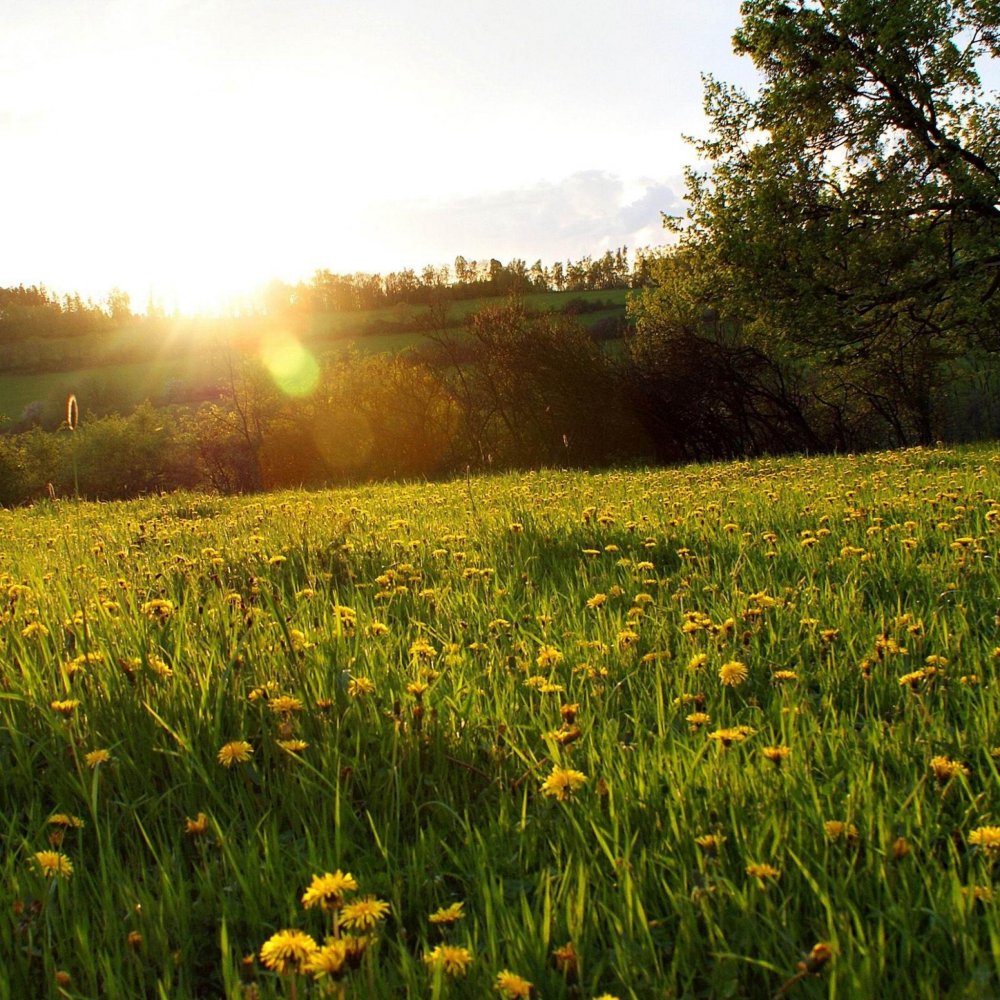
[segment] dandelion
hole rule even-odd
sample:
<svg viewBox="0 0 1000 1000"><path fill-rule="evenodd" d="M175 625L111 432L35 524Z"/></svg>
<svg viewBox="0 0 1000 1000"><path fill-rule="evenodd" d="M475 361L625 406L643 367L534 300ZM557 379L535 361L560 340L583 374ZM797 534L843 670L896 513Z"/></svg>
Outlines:
<svg viewBox="0 0 1000 1000"><path fill-rule="evenodd" d="M563 946L552 951L552 960L558 971L571 981L575 981L579 972L579 958L573 942L569 941Z"/></svg>
<svg viewBox="0 0 1000 1000"><path fill-rule="evenodd" d="M84 760L88 768L95 769L100 765L111 761L111 753L106 749L96 749L89 752L84 755Z"/></svg>
<svg viewBox="0 0 1000 1000"><path fill-rule="evenodd" d="M530 1000L533 989L533 984L522 977L508 970L502 970L496 977L493 989L507 1000Z"/></svg>
<svg viewBox="0 0 1000 1000"><path fill-rule="evenodd" d="M900 836L893 842L891 850L893 860L897 861L907 856L911 853L911 847L905 837Z"/></svg>
<svg viewBox="0 0 1000 1000"><path fill-rule="evenodd" d="M368 931L376 927L379 922L383 920L390 911L390 906L387 902L368 896L343 907L340 916L340 924L344 927L361 931Z"/></svg>
<svg viewBox="0 0 1000 1000"><path fill-rule="evenodd" d="M782 745L772 746L764 747L762 751L764 757L776 767L780 767L783 763L790 755L791 751L789 747Z"/></svg>
<svg viewBox="0 0 1000 1000"><path fill-rule="evenodd" d="M79 699L68 699L66 700L54 700L50 702L50 708L57 713L62 715L67 718L71 716L76 710L80 703Z"/></svg>
<svg viewBox="0 0 1000 1000"><path fill-rule="evenodd" d="M308 909L318 905L324 910L339 909L343 904L343 898L346 893L357 891L358 885L351 873L343 873L339 868L334 874L326 873L320 876L314 874L311 884L302 896L301 901L304 908Z"/></svg>
<svg viewBox="0 0 1000 1000"><path fill-rule="evenodd" d="M281 695L270 699L268 705L271 711L277 714L289 714L303 710L303 703L299 698L285 695Z"/></svg>
<svg viewBox="0 0 1000 1000"><path fill-rule="evenodd" d="M157 598L146 602L141 606L141 613L151 620L162 623L169 619L173 614L175 610L173 602L168 599L161 598Z"/></svg>
<svg viewBox="0 0 1000 1000"><path fill-rule="evenodd" d="M283 750L290 753L300 753L309 747L309 742L299 739L277 739L276 744Z"/></svg>
<svg viewBox="0 0 1000 1000"><path fill-rule="evenodd" d="M587 599L586 604L587 608L593 610L601 608L608 600L607 594L603 593L598 593Z"/></svg>
<svg viewBox="0 0 1000 1000"><path fill-rule="evenodd" d="M34 854L34 861L42 875L46 878L69 878L73 873L73 864L66 855L56 851L41 851Z"/></svg>
<svg viewBox="0 0 1000 1000"><path fill-rule="evenodd" d="M338 978L346 971L348 958L348 944L343 938L332 938L327 940L323 946L319 947L309 955L303 970L318 980L325 977Z"/></svg>
<svg viewBox="0 0 1000 1000"><path fill-rule="evenodd" d="M712 855L717 854L725 838L717 834L706 834L695 837L695 843L704 853Z"/></svg>
<svg viewBox="0 0 1000 1000"><path fill-rule="evenodd" d="M982 826L970 832L968 840L970 846L977 846L992 858L1000 852L1000 826Z"/></svg>
<svg viewBox="0 0 1000 1000"><path fill-rule="evenodd" d="M536 659L537 666L543 669L557 665L563 661L564 657L563 653L555 647L550 645L543 645L539 649Z"/></svg>
<svg viewBox="0 0 1000 1000"><path fill-rule="evenodd" d="M85 824L82 819L73 815L59 813L51 816L48 820L49 825L66 828L82 828Z"/></svg>
<svg viewBox="0 0 1000 1000"><path fill-rule="evenodd" d="M783 669L775 671L772 675L772 680L780 683L797 680L798 676L796 672L792 670Z"/></svg>
<svg viewBox="0 0 1000 1000"><path fill-rule="evenodd" d="M268 939L261 948L260 957L265 966L281 975L296 974L306 971L307 964L318 949L318 945L311 936L302 931L291 929L286 929L277 932Z"/></svg>
<svg viewBox="0 0 1000 1000"><path fill-rule="evenodd" d="M856 844L859 838L858 830L855 824L836 820L833 820L824 822L824 830L828 838L832 841L836 841L842 839L849 844Z"/></svg>
<svg viewBox="0 0 1000 1000"><path fill-rule="evenodd" d="M231 768L234 763L244 763L250 760L254 751L251 744L242 740L229 742L223 745L218 752L217 757L218 762L227 768Z"/></svg>
<svg viewBox="0 0 1000 1000"><path fill-rule="evenodd" d="M466 947L442 944L437 946L423 956L423 961L431 971L441 970L447 975L457 977L465 975L474 958L470 950Z"/></svg>
<svg viewBox="0 0 1000 1000"><path fill-rule="evenodd" d="M443 926L449 926L464 918L465 914L463 910L464 904L463 900L451 904L446 907L440 908L428 917L429 922L435 925Z"/></svg>
<svg viewBox="0 0 1000 1000"><path fill-rule="evenodd" d="M692 656L687 665L688 670L692 672L696 672L702 669L707 663L709 658L707 654L700 653Z"/></svg>
<svg viewBox="0 0 1000 1000"><path fill-rule="evenodd" d="M204 836L208 831L208 820L205 812L199 812L195 819L186 818L185 823L185 834L195 837Z"/></svg>
<svg viewBox="0 0 1000 1000"><path fill-rule="evenodd" d="M352 677L348 684L347 693L352 699L357 699L375 692L376 688L375 683L368 678L362 677Z"/></svg>
<svg viewBox="0 0 1000 1000"><path fill-rule="evenodd" d="M753 878L763 881L767 879L778 879L781 873L780 870L766 863L752 863L746 866L746 874Z"/></svg>
<svg viewBox="0 0 1000 1000"><path fill-rule="evenodd" d="M748 678L748 670L745 664L739 661L733 660L722 665L719 671L719 676L722 683L725 686L735 687L743 683Z"/></svg>
<svg viewBox="0 0 1000 1000"><path fill-rule="evenodd" d="M946 784L953 778L967 776L971 773L968 767L962 763L942 755L933 757L930 762L930 767L939 783Z"/></svg>
<svg viewBox="0 0 1000 1000"><path fill-rule="evenodd" d="M577 770L561 768L556 765L542 784L541 790L544 795L555 798L560 801L567 801L573 793L586 783L588 777L583 773Z"/></svg>

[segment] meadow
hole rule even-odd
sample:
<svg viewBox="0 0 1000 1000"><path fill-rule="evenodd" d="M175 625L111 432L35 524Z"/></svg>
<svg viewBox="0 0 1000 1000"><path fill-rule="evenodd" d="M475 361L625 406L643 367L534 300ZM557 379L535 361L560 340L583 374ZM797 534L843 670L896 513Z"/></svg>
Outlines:
<svg viewBox="0 0 1000 1000"><path fill-rule="evenodd" d="M425 997L458 998L983 997L1000 995L1000 928L995 870L1000 856L1000 573L1000 459L994 445L601 473L553 471L418 484L228 498L180 494L102 505L63 500L0 513L0 893L0 997Z"/></svg>

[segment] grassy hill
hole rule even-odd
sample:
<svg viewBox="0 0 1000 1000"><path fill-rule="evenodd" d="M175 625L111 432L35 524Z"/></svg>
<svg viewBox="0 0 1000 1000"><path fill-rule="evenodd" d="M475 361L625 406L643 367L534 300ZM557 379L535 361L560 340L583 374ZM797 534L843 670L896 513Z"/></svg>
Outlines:
<svg viewBox="0 0 1000 1000"><path fill-rule="evenodd" d="M16 420L33 404L50 416L60 410L69 392L76 392L86 406L101 411L130 408L146 398L158 403L195 398L211 390L221 363L217 346L220 339L232 336L250 342L273 330L289 328L321 359L351 346L364 353L406 350L421 343L429 312L428 306L404 305L368 311L314 314L277 321L260 317L236 321L183 320L133 324L107 334L0 346L0 419ZM588 327L625 320L626 290L536 293L522 298L527 308L539 311L571 311L582 304L579 321ZM448 321L457 325L473 313L504 300L483 298L459 301L449 306Z"/></svg>
<svg viewBox="0 0 1000 1000"><path fill-rule="evenodd" d="M47 995L120 997L330 996L320 971L344 976L332 994L345 997L524 997L529 981L545 999L611 997L791 997L1000 995L995 883L1000 844L1000 721L996 708L1000 591L1000 465L992 447L591 474L560 472L235 499L180 494L125 504L46 503L0 514L4 627L0 663L0 829L3 833L0 998Z"/></svg>

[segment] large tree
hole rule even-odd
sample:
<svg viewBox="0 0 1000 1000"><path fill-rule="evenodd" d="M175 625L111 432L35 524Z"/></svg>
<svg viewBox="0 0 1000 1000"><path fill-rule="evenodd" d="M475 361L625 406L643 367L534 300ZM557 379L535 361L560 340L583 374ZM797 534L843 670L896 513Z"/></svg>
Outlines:
<svg viewBox="0 0 1000 1000"><path fill-rule="evenodd" d="M721 328L764 354L813 398L817 413L835 413L849 396L882 418L900 441L933 437L944 368L960 356L1000 349L1000 107L981 85L980 72L1000 46L1000 2L904 0L746 0L734 42L737 51L752 58L762 77L754 96L707 77L706 108L713 131L697 146L709 169L688 172L689 216L677 224L688 280L683 311L663 292L648 295L641 316L647 336L682 327L691 336L692 302L722 318Z"/></svg>

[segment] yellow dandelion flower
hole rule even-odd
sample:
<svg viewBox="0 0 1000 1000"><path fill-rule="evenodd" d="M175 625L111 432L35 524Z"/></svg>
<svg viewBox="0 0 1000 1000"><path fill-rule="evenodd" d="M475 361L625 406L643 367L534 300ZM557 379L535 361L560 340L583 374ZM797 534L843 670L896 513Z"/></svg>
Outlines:
<svg viewBox="0 0 1000 1000"><path fill-rule="evenodd" d="M563 653L555 647L550 645L542 645L539 650L536 658L536 662L539 668L545 668L557 665L564 659Z"/></svg>
<svg viewBox="0 0 1000 1000"><path fill-rule="evenodd" d="M309 742L299 739L277 739L276 744L283 750L290 753L300 753L309 748Z"/></svg>
<svg viewBox="0 0 1000 1000"><path fill-rule="evenodd" d="M552 959L555 966L567 979L575 980L579 971L579 962L578 955L573 942L569 941L563 946L552 951Z"/></svg>
<svg viewBox="0 0 1000 1000"><path fill-rule="evenodd" d="M587 608L592 609L599 609L607 602L608 598L607 594L603 593L598 593L587 599L586 604Z"/></svg>
<svg viewBox="0 0 1000 1000"><path fill-rule="evenodd" d="M319 980L325 977L338 978L347 971L348 955L348 942L342 938L330 938L309 956L305 966L304 971Z"/></svg>
<svg viewBox="0 0 1000 1000"><path fill-rule="evenodd" d="M218 762L227 768L231 768L234 763L244 763L250 760L254 751L251 744L242 740L228 742L223 745L218 752L217 757Z"/></svg>
<svg viewBox="0 0 1000 1000"><path fill-rule="evenodd" d="M34 854L34 861L42 875L47 878L69 878L73 873L73 865L69 858L60 852L52 851L40 851Z"/></svg>
<svg viewBox="0 0 1000 1000"><path fill-rule="evenodd" d="M533 989L533 983L506 969L497 974L493 989L507 1000L530 1000Z"/></svg>
<svg viewBox="0 0 1000 1000"><path fill-rule="evenodd" d="M52 815L47 821L49 825L66 828L81 828L85 826L85 822L80 818L74 815L57 813Z"/></svg>
<svg viewBox="0 0 1000 1000"><path fill-rule="evenodd" d="M975 829L969 833L968 844L979 847L986 853L992 857L1000 852L1000 826L984 826Z"/></svg>
<svg viewBox="0 0 1000 1000"><path fill-rule="evenodd" d="M265 966L281 975L301 973L305 971L309 961L318 949L318 945L311 936L302 931L291 929L277 931L260 949L260 958Z"/></svg>
<svg viewBox="0 0 1000 1000"><path fill-rule="evenodd" d="M348 684L347 692L350 697L356 699L374 693L376 689L374 682L365 677L352 677Z"/></svg>
<svg viewBox="0 0 1000 1000"><path fill-rule="evenodd" d="M281 695L269 699L268 706L271 711L277 714L288 714L301 711L303 708L303 702L297 697L285 695Z"/></svg>
<svg viewBox="0 0 1000 1000"><path fill-rule="evenodd" d="M301 898L302 904L307 910L318 904L323 910L338 909L343 905L343 898L346 893L356 891L359 885L350 873L344 873L339 869L334 873L325 873L320 876L315 874L310 885Z"/></svg>
<svg viewBox="0 0 1000 1000"><path fill-rule="evenodd" d="M542 784L541 790L544 795L555 798L561 801L567 801L573 793L585 784L588 776L577 770L561 768L556 766Z"/></svg>
<svg viewBox="0 0 1000 1000"><path fill-rule="evenodd" d="M94 769L100 765L108 762L112 759L109 751L105 749L96 749L89 752L84 755L84 760L88 768Z"/></svg>
<svg viewBox="0 0 1000 1000"><path fill-rule="evenodd" d="M385 918L390 911L390 905L386 902L369 896L346 905L341 909L340 924L345 928L363 931L369 931Z"/></svg>
<svg viewBox="0 0 1000 1000"><path fill-rule="evenodd" d="M205 835L208 831L208 820L205 813L199 811L195 819L186 818L185 823L185 833L194 837Z"/></svg>
<svg viewBox="0 0 1000 1000"><path fill-rule="evenodd" d="M844 839L847 843L852 844L856 843L859 838L858 828L852 823L848 823L843 821L832 820L824 822L824 829L827 836L830 840L837 840Z"/></svg>
<svg viewBox="0 0 1000 1000"><path fill-rule="evenodd" d="M703 851L708 854L717 854L725 838L717 834L706 834L695 837L695 844Z"/></svg>
<svg viewBox="0 0 1000 1000"><path fill-rule="evenodd" d="M66 700L54 700L50 702L50 708L63 716L68 717L74 713L80 703L78 699L68 699Z"/></svg>
<svg viewBox="0 0 1000 1000"><path fill-rule="evenodd" d="M746 866L746 873L750 876L762 880L780 878L781 871L766 863L752 863Z"/></svg>
<svg viewBox="0 0 1000 1000"><path fill-rule="evenodd" d="M459 901L446 907L440 908L428 917L429 922L436 925L451 925L464 918L465 914L463 909L464 905L464 901Z"/></svg>
<svg viewBox="0 0 1000 1000"><path fill-rule="evenodd" d="M737 686L744 682L748 676L748 668L743 662L733 660L723 664L720 668L719 673L720 680L724 686Z"/></svg>
<svg viewBox="0 0 1000 1000"><path fill-rule="evenodd" d="M944 784L956 777L967 776L971 773L969 768L963 763L951 759L943 755L932 757L930 767L939 783Z"/></svg>
<svg viewBox="0 0 1000 1000"><path fill-rule="evenodd" d="M777 767L780 767L785 760L790 756L791 751L789 747L783 745L764 747L762 751L765 758Z"/></svg>
<svg viewBox="0 0 1000 1000"><path fill-rule="evenodd" d="M423 961L432 972L440 968L446 975L457 977L465 975L474 958L470 950L466 947L442 944L437 946L423 956Z"/></svg>

